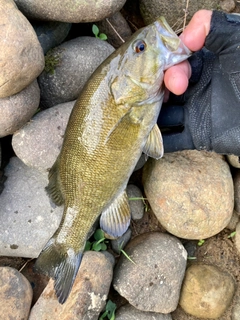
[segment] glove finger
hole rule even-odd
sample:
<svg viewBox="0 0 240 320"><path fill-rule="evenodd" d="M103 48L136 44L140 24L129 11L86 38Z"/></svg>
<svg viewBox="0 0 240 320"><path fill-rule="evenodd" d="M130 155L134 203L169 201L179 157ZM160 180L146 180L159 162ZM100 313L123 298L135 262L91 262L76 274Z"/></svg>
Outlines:
<svg viewBox="0 0 240 320"><path fill-rule="evenodd" d="M183 126L184 122L184 110L182 106L178 105L169 105L165 104L167 105L163 105L159 116L157 122L159 127L166 127Z"/></svg>
<svg viewBox="0 0 240 320"><path fill-rule="evenodd" d="M188 128L184 128L184 130L180 133L162 133L163 142L164 148L164 152L167 153L185 150L191 150L195 149L191 135L191 134Z"/></svg>

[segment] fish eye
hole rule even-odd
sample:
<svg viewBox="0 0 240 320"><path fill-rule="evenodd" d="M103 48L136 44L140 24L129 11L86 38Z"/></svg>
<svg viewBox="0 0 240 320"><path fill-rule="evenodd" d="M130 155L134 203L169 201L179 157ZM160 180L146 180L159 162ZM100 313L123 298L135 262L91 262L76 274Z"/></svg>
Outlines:
<svg viewBox="0 0 240 320"><path fill-rule="evenodd" d="M137 41L134 45L134 49L136 53L139 53L145 51L145 50L147 46L145 42L146 41L141 40Z"/></svg>

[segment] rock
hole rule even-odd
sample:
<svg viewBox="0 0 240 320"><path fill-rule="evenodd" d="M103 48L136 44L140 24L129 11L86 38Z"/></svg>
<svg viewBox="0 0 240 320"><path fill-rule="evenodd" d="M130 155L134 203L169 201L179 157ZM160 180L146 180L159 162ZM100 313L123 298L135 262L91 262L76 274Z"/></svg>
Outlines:
<svg viewBox="0 0 240 320"><path fill-rule="evenodd" d="M240 170L236 170L234 173L233 179L234 187L234 208L240 215Z"/></svg>
<svg viewBox="0 0 240 320"><path fill-rule="evenodd" d="M44 72L39 76L39 84L41 92L41 102L46 109L60 103L67 102L74 100L78 97L84 85L90 76L95 70L114 50L112 46L105 41L92 37L79 37L66 42L48 52L46 56L46 64Z"/></svg>
<svg viewBox="0 0 240 320"><path fill-rule="evenodd" d="M235 245L239 254L240 254L240 223L239 221L236 227L235 241Z"/></svg>
<svg viewBox="0 0 240 320"><path fill-rule="evenodd" d="M67 0L60 2L57 0L53 0L50 2L47 0L38 1L32 0L15 0L18 7L28 18L39 20L43 20L58 21L78 23L79 22L88 22L99 21L105 18L110 16L121 9L127 0L109 0L111 1L100 0L97 2L77 0Z"/></svg>
<svg viewBox="0 0 240 320"><path fill-rule="evenodd" d="M51 21L49 22L37 21L33 21L32 25L37 35L39 41L42 47L44 54L45 54L51 49L61 44L63 41L67 36L70 30L72 25L71 23L55 22Z"/></svg>
<svg viewBox="0 0 240 320"><path fill-rule="evenodd" d="M225 161L223 157L212 152L198 151L185 151L165 154L163 158L158 161L150 159L144 167L143 178L144 189L152 209L162 226L169 232L181 238L190 239L204 239L212 236L218 233L227 226L232 216L234 199L233 192L233 183L231 173L228 165Z"/></svg>
<svg viewBox="0 0 240 320"><path fill-rule="evenodd" d="M34 117L29 123L13 135L12 141L12 145L16 155L28 166L33 167L42 171L46 171L47 169L51 168L57 157L61 148L65 131L70 114L74 104L74 100L72 102L60 104L56 106L38 113Z"/></svg>
<svg viewBox="0 0 240 320"><path fill-rule="evenodd" d="M116 315L115 320L172 320L172 318L170 314L163 314L150 312L146 312L138 310L129 304L123 306L118 309Z"/></svg>
<svg viewBox="0 0 240 320"><path fill-rule="evenodd" d="M143 195L140 189L136 186L132 184L129 184L127 187L127 193L129 200L130 198L129 202L131 213L131 218L134 220L138 220L143 218L145 208L144 207L143 199Z"/></svg>
<svg viewBox="0 0 240 320"><path fill-rule="evenodd" d="M166 0L160 2L157 0L140 0L139 7L140 5L140 11L143 18L145 24L149 24L156 20L160 16L164 16L171 27L172 26L176 31L183 28L184 14L186 10L186 1L181 1L175 0L170 2ZM209 9L207 10L217 9L224 10L229 9L230 11L234 8L232 4L229 6L225 3L228 1L214 0L199 0L190 2L187 8L187 24L192 17L194 13L201 9ZM230 0L231 3L235 1Z"/></svg>
<svg viewBox="0 0 240 320"><path fill-rule="evenodd" d="M111 243L112 250L117 254L121 254L121 249L124 249L128 242L130 241L132 232L131 231L130 227L122 236L116 239L110 241Z"/></svg>
<svg viewBox="0 0 240 320"><path fill-rule="evenodd" d="M0 98L0 138L14 133L25 124L29 121L36 111L39 105L40 97L40 92L37 81L35 79L32 83L20 92L12 96L4 98Z"/></svg>
<svg viewBox="0 0 240 320"><path fill-rule="evenodd" d="M184 311L198 318L216 319L222 315L229 306L233 297L235 290L235 281L231 275L214 266L202 264L193 264L187 269L184 281L183 283L181 295L179 303Z"/></svg>
<svg viewBox="0 0 240 320"><path fill-rule="evenodd" d="M154 232L142 234L136 237L126 246L125 251L135 263L130 262L125 256L121 255L120 259L115 268L114 274L113 285L120 295L127 299L130 304L136 308L143 311L148 311L162 313L169 313L176 309L179 298L181 286L185 271L187 255L186 251L179 240L172 236L162 233Z"/></svg>
<svg viewBox="0 0 240 320"><path fill-rule="evenodd" d="M108 258L105 257L102 253L98 252L89 251L84 254L80 268L76 278L71 292L66 302L62 305L58 303L53 286L53 280L50 280L48 285L32 309L30 315L29 320L37 320L41 319L48 320L80 320L97 320L100 312L104 308L108 294L112 278L112 265Z"/></svg>
<svg viewBox="0 0 240 320"><path fill-rule="evenodd" d="M239 320L240 318L240 297L238 296L235 301L232 311L232 316L231 320Z"/></svg>
<svg viewBox="0 0 240 320"><path fill-rule="evenodd" d="M239 221L239 215L234 209L231 219L226 227L228 229L232 231L234 231L236 228L236 226Z"/></svg>
<svg viewBox="0 0 240 320"><path fill-rule="evenodd" d="M21 91L35 80L44 68L44 57L42 49L35 33L32 27L28 21L17 8L12 0L2 0L0 4L1 27L0 32L0 45L1 49L0 54L0 98L11 96Z"/></svg>
<svg viewBox="0 0 240 320"><path fill-rule="evenodd" d="M10 267L0 267L0 302L1 300L0 317L2 319L27 320L28 318L32 300L32 289L30 284L26 278L18 271Z"/></svg>
<svg viewBox="0 0 240 320"><path fill-rule="evenodd" d="M232 166L236 168L240 168L240 164L239 157L234 155L227 155L226 158L229 164Z"/></svg>
<svg viewBox="0 0 240 320"><path fill-rule="evenodd" d="M47 173L43 174L36 170L25 166L18 158L13 157L5 169L5 174L7 178L4 189L0 196L0 249L1 255L20 257L36 258L45 244L56 230L60 222L63 210L62 207L53 208L47 195L44 189L48 182Z"/></svg>
<svg viewBox="0 0 240 320"><path fill-rule="evenodd" d="M128 40L128 39L132 34L132 32L127 22L124 18L120 12L116 12L115 14L110 17L98 22L97 25L99 27L100 33L103 33L107 35L107 39L110 44L115 48L117 48L121 46L124 42Z"/></svg>

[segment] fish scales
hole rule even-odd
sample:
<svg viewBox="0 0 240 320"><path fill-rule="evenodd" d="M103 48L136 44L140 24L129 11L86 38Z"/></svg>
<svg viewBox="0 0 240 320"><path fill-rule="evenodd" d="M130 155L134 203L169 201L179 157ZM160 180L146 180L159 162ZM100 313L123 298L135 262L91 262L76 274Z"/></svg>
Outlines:
<svg viewBox="0 0 240 320"><path fill-rule="evenodd" d="M100 227L111 237L117 237L122 235L128 228L130 221L130 210L125 189L129 178L142 152L157 159L161 157L163 153L161 134L156 124L164 94L163 82L164 70L170 66L187 58L190 54L189 50L185 47L163 19L159 20L135 33L129 41L125 43L101 64L87 82L73 108L66 130L62 148L56 161L49 173L49 183L47 190L51 198L57 205L64 204L64 213L59 227L53 236L46 244L36 262L36 270L46 274L55 279L55 290L60 303L64 303L70 292L75 278L80 265L86 241L96 220L100 217Z"/></svg>

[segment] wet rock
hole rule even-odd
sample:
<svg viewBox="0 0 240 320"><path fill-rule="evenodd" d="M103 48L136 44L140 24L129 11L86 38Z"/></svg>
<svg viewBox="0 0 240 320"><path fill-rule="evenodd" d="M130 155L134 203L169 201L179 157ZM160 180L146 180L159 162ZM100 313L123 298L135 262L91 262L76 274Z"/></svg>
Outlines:
<svg viewBox="0 0 240 320"><path fill-rule="evenodd" d="M132 233L130 227L122 236L116 239L112 240L111 241L111 246L113 250L116 254L120 254L122 248L123 250L129 241Z"/></svg>
<svg viewBox="0 0 240 320"><path fill-rule="evenodd" d="M35 33L31 25L18 9L12 0L3 0L0 4L1 27L0 32L0 45L1 49L0 54L0 98L4 98L16 94L22 90L35 80L44 68L44 57L42 49Z"/></svg>
<svg viewBox="0 0 240 320"><path fill-rule="evenodd" d="M240 168L240 164L239 157L234 155L227 155L226 158L229 164L232 166L236 168Z"/></svg>
<svg viewBox="0 0 240 320"><path fill-rule="evenodd" d="M141 311L135 308L129 304L123 306L117 310L115 320L171 320L172 318L170 314L163 314L152 312L147 312Z"/></svg>
<svg viewBox="0 0 240 320"><path fill-rule="evenodd" d="M235 281L231 275L214 266L201 264L194 264L187 269L181 292L180 302L179 302L184 311L194 316L201 318L205 318L216 319L222 315L229 306L233 297L235 290Z"/></svg>
<svg viewBox="0 0 240 320"><path fill-rule="evenodd" d="M0 317L2 319L27 320L29 315L30 308L32 300L32 289L30 284L26 278L18 271L10 267L0 267L0 302L1 300Z"/></svg>
<svg viewBox="0 0 240 320"><path fill-rule="evenodd" d="M97 2L77 0L67 0L60 2L57 0L53 0L50 2L47 0L38 1L32 0L15 0L16 3L19 9L29 18L40 20L60 21L67 22L72 22L76 23L81 22L88 22L99 21L105 18L110 16L121 9L127 0L112 0L108 1L100 0Z"/></svg>
<svg viewBox="0 0 240 320"><path fill-rule="evenodd" d="M240 170L236 170L234 173L233 179L234 187L234 208L240 215Z"/></svg>
<svg viewBox="0 0 240 320"><path fill-rule="evenodd" d="M52 207L49 199L44 189L48 182L47 173L43 174L36 170L28 167L21 162L17 157L12 157L5 170L5 174L7 178L4 189L0 196L0 249L1 255L21 257L36 258L47 241L56 230L60 222L62 214L62 207Z"/></svg>
<svg viewBox="0 0 240 320"><path fill-rule="evenodd" d="M132 184L129 184L127 187L127 193L129 200L130 198L129 203L131 212L131 216L133 220L138 220L143 218L145 208L144 207L143 199L143 195L140 189L136 186Z"/></svg>
<svg viewBox="0 0 240 320"><path fill-rule="evenodd" d="M80 320L78 319L87 320L97 320L100 312L104 308L108 294L112 278L112 265L108 258L106 258L101 252L95 252L89 251L84 254L82 262L71 292L67 300L63 305L59 304L54 291L53 280L50 280L48 285L32 309L30 315L29 320L37 320L41 319L48 320Z"/></svg>
<svg viewBox="0 0 240 320"><path fill-rule="evenodd" d="M212 236L218 233L227 226L232 216L234 199L233 192L233 183L231 173L228 165L222 156L213 153L196 151L184 151L164 155L162 159L158 161L150 159L144 167L143 178L144 189L152 209L159 221L167 231L181 238L190 239L204 239Z"/></svg>
<svg viewBox="0 0 240 320"><path fill-rule="evenodd" d="M29 121L36 111L39 105L40 97L40 92L36 79L32 83L20 92L12 96L4 98L0 98L0 138L14 133L25 124Z"/></svg>
<svg viewBox="0 0 240 320"><path fill-rule="evenodd" d="M66 42L48 52L46 56L46 64L44 72L39 76L39 84L41 92L41 103L47 108L54 106L57 104L74 100L78 97L84 85L90 76L95 70L115 49L105 41L92 37L79 37Z"/></svg>
<svg viewBox="0 0 240 320"><path fill-rule="evenodd" d="M34 21L33 20L32 25L37 35L39 41L42 47L44 54L45 54L51 49L61 44L63 41L67 36L70 30L72 25L71 23L55 22L52 21L48 22L38 21Z"/></svg>
<svg viewBox="0 0 240 320"><path fill-rule="evenodd" d="M169 313L176 309L179 298L181 286L185 271L187 255L186 251L179 240L172 236L162 233L154 232L140 235L136 237L128 244L124 250L136 264L131 263L125 256L121 256L114 272L113 287L118 291L120 295L127 299L129 303L139 310L163 313Z"/></svg>
<svg viewBox="0 0 240 320"><path fill-rule="evenodd" d="M132 34L131 30L128 24L120 12L116 12L115 14L110 17L103 20L97 23L97 25L99 28L100 32L106 34L108 42L115 48L117 48L121 46L124 42L128 40L128 39Z"/></svg>
<svg viewBox="0 0 240 320"><path fill-rule="evenodd" d="M12 142L13 149L18 157L27 165L45 172L49 168L51 168L57 157L60 151L62 144L65 131L70 114L74 104L74 101L68 103L64 103L43 111L36 114L30 122L13 135Z"/></svg>

